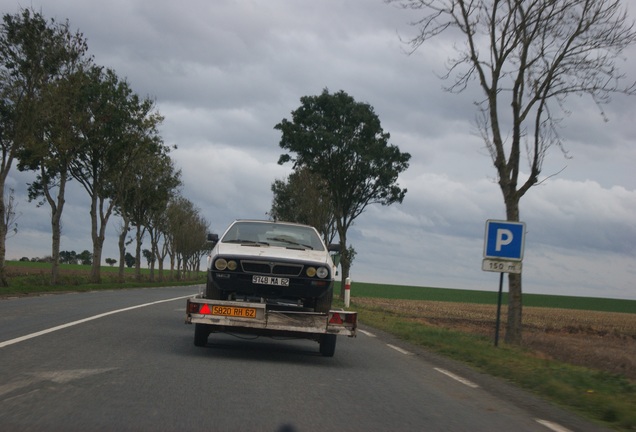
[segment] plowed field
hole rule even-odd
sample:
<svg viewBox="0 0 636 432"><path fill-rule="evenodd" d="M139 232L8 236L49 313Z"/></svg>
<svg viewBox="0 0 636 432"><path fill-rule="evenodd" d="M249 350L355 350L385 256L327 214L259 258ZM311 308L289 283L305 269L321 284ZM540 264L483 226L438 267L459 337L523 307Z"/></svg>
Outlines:
<svg viewBox="0 0 636 432"><path fill-rule="evenodd" d="M625 376L636 381L636 314L587 311L547 308L523 307L523 345L534 352L537 357L549 358ZM496 318L496 306L479 304L370 298L356 298L353 302L364 306L377 307L401 314L411 320L425 325L440 327L483 335L494 339ZM501 316L500 341L504 339L507 308L502 306Z"/></svg>

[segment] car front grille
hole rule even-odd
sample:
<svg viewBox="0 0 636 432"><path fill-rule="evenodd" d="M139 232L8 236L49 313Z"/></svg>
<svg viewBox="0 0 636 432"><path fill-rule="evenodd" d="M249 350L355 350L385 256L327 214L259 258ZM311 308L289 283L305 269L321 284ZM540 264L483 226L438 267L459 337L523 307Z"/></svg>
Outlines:
<svg viewBox="0 0 636 432"><path fill-rule="evenodd" d="M246 273L252 273L265 274L279 276L290 276L294 277L300 275L304 265L272 262L254 261L241 261L241 268Z"/></svg>

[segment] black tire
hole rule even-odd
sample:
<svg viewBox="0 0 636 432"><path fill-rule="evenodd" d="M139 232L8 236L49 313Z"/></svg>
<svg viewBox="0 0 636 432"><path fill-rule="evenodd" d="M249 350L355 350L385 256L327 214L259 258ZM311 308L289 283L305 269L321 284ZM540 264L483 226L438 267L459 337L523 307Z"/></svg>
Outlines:
<svg viewBox="0 0 636 432"><path fill-rule="evenodd" d="M203 347L207 345L208 337L211 332L208 325L199 323L195 323L194 340L194 345L198 347Z"/></svg>
<svg viewBox="0 0 636 432"><path fill-rule="evenodd" d="M324 295L319 298L315 299L315 303L314 310L315 312L324 313L328 313L331 308L333 300L333 287L331 287Z"/></svg>
<svg viewBox="0 0 636 432"><path fill-rule="evenodd" d="M319 343L320 347L319 349L321 354L326 357L333 357L335 353L335 349L336 345L337 337L335 334L325 334L321 336Z"/></svg>
<svg viewBox="0 0 636 432"><path fill-rule="evenodd" d="M220 289L213 284L211 280L211 276L208 276L208 280L207 280L205 296L207 299L218 300L222 300L222 293Z"/></svg>

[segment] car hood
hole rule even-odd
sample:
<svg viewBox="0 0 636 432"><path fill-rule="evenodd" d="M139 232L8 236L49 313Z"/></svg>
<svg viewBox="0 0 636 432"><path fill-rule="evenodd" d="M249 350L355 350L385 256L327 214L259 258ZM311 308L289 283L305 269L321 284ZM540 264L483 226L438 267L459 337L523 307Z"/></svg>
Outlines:
<svg viewBox="0 0 636 432"><path fill-rule="evenodd" d="M304 250L274 246L245 244L229 243L218 243L213 250L212 255L230 255L240 257L271 258L278 259L286 259L302 261L318 262L333 265L330 257L327 251L318 251L309 249Z"/></svg>

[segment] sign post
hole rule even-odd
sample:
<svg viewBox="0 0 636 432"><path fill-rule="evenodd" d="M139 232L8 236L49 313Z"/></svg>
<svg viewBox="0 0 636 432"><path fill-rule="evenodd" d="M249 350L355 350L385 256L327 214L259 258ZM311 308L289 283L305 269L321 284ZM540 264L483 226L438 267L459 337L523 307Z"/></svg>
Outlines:
<svg viewBox="0 0 636 432"><path fill-rule="evenodd" d="M525 223L495 220L487 220L486 223L484 247L484 257L482 263L482 271L500 272L495 339L495 346L498 346L503 282L503 273L510 273L520 274L522 271L522 262L525 243Z"/></svg>

